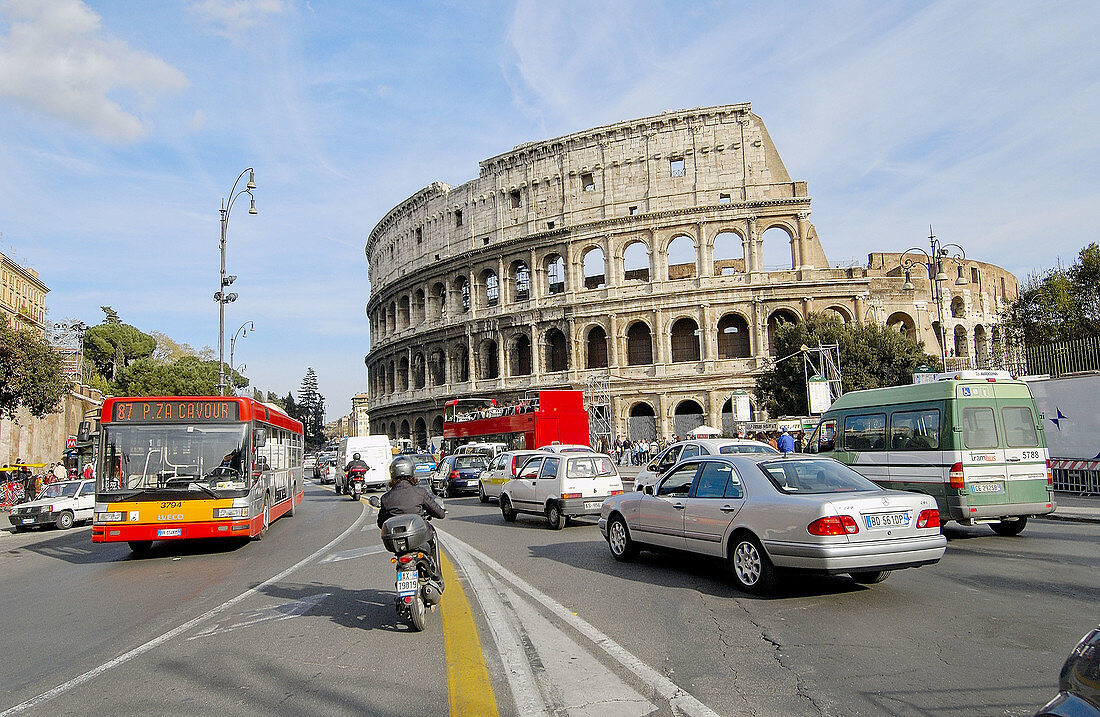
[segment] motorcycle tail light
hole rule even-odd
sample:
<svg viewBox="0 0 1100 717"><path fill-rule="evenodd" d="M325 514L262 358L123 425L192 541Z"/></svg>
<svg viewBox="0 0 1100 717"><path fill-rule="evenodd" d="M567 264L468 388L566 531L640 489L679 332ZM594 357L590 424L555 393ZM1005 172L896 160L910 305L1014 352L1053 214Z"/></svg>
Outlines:
<svg viewBox="0 0 1100 717"><path fill-rule="evenodd" d="M413 596L405 596L404 595L403 600L405 604L411 604L413 599Z"/></svg>
<svg viewBox="0 0 1100 717"><path fill-rule="evenodd" d="M414 559L412 555L403 555L398 558L398 561L403 564L407 564L413 561Z"/></svg>

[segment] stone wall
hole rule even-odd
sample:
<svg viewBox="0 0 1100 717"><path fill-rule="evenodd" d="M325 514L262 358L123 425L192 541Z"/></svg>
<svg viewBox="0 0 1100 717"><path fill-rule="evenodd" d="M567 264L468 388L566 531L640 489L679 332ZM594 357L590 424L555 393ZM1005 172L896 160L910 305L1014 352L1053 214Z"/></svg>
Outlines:
<svg viewBox="0 0 1100 717"><path fill-rule="evenodd" d="M14 463L20 458L29 463L47 463L60 460L65 452L67 436L76 436L86 412L99 408L103 401L102 395L98 390L82 385L74 385L69 393L63 398L61 411L36 419L23 409L18 413L15 420L0 419L0 463Z"/></svg>

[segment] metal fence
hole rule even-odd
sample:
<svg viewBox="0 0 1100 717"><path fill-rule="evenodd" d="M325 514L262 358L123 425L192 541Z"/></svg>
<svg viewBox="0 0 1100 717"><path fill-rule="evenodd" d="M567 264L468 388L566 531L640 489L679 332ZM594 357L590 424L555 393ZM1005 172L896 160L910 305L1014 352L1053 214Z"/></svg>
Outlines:
<svg viewBox="0 0 1100 717"><path fill-rule="evenodd" d="M1049 374L1052 378L1071 373L1100 370L1100 337L1088 337L1072 341L1058 342L1035 346L1028 346L1025 351L1027 373L1031 375Z"/></svg>
<svg viewBox="0 0 1100 717"><path fill-rule="evenodd" d="M1055 491L1067 492L1082 495L1100 495L1100 471L1096 470L1055 469L1052 472Z"/></svg>

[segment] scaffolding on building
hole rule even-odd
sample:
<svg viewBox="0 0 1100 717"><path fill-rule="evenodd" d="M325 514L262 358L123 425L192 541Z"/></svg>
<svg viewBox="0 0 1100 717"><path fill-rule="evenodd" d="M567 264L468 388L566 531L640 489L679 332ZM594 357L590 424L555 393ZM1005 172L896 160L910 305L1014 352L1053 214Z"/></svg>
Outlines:
<svg viewBox="0 0 1100 717"><path fill-rule="evenodd" d="M611 409L611 377L610 368L603 372L589 374L586 380L585 403L589 415L590 431L590 446L599 449L608 450L612 444L614 435L613 424L613 417Z"/></svg>

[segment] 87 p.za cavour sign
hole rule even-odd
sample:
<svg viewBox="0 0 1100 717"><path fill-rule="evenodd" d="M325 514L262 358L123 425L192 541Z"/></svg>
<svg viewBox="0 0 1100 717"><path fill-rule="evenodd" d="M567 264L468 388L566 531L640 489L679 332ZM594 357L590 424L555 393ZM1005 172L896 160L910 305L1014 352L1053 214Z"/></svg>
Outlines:
<svg viewBox="0 0 1100 717"><path fill-rule="evenodd" d="M182 401L156 400L115 401L111 420L116 422L219 422L239 420L239 405L234 401L206 400L186 400Z"/></svg>

